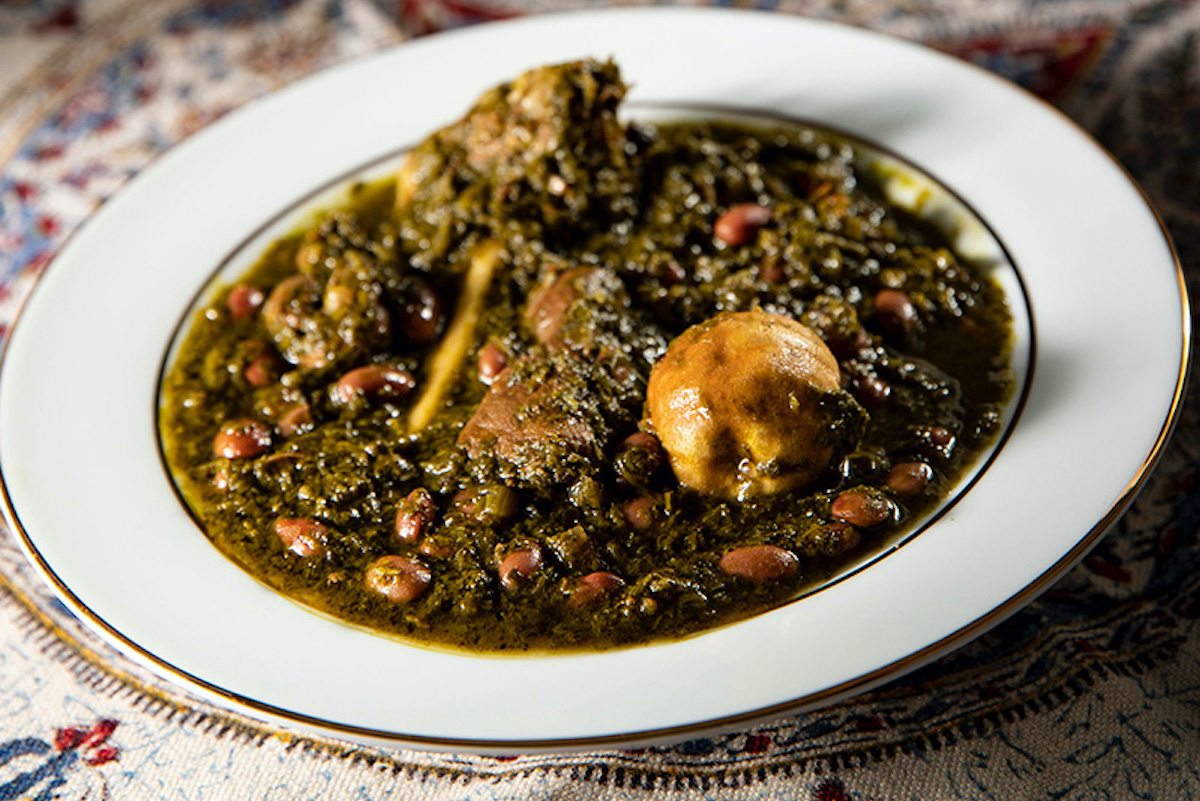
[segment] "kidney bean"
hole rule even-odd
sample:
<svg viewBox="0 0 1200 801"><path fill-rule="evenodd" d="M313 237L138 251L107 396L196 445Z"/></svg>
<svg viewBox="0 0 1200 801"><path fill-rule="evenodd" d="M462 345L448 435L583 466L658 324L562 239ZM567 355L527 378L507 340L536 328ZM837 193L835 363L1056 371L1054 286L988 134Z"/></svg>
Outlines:
<svg viewBox="0 0 1200 801"><path fill-rule="evenodd" d="M360 395L389 400L399 399L408 395L415 386L415 379L407 369L373 364L353 369L342 375L335 386L334 397L338 402L348 403Z"/></svg>
<svg viewBox="0 0 1200 801"><path fill-rule="evenodd" d="M903 462L893 466L887 475L886 482L887 488L901 498L912 498L920 495L933 478L934 474L932 467L924 462Z"/></svg>
<svg viewBox="0 0 1200 801"><path fill-rule="evenodd" d="M536 572L542 564L542 557L540 549L535 545L512 551L501 561L498 572L501 583L506 589L513 589L518 587Z"/></svg>
<svg viewBox="0 0 1200 801"><path fill-rule="evenodd" d="M839 361L854 357L862 351L872 347L873 343L869 334L864 330L860 329L852 332L845 332L833 333L823 336L823 340Z"/></svg>
<svg viewBox="0 0 1200 801"><path fill-rule="evenodd" d="M281 366L280 359L271 353L265 353L254 358L248 363L243 373L247 381L252 387L259 388L265 387L277 380Z"/></svg>
<svg viewBox="0 0 1200 801"><path fill-rule="evenodd" d="M928 430L928 436L931 442L940 447L945 448L951 447L955 444L956 438L952 431L942 426L936 426Z"/></svg>
<svg viewBox="0 0 1200 801"><path fill-rule="evenodd" d="M861 542L861 536L858 530L850 524L843 522L833 522L821 527L816 534L816 542L821 552L827 556L837 556L856 547Z"/></svg>
<svg viewBox="0 0 1200 801"><path fill-rule="evenodd" d="M623 387L630 387L637 378L637 374L632 363L626 359L618 356L612 360L611 369L612 376L617 385Z"/></svg>
<svg viewBox="0 0 1200 801"><path fill-rule="evenodd" d="M432 573L428 567L418 560L395 555L385 555L372 562L367 568L364 575L364 581L368 588L394 603L407 604L419 599L428 589L432 583Z"/></svg>
<svg viewBox="0 0 1200 801"><path fill-rule="evenodd" d="M406 340L412 345L424 345L434 340L440 332L443 324L444 316L441 298L426 281L413 277L408 284L405 300L401 310L399 328Z"/></svg>
<svg viewBox="0 0 1200 801"><path fill-rule="evenodd" d="M478 372L481 382L489 387L498 375L507 366L508 360L507 355L501 347L494 342L489 340L480 350L478 354Z"/></svg>
<svg viewBox="0 0 1200 801"><path fill-rule="evenodd" d="M759 229L771 219L771 209L756 203L744 203L733 206L718 218L714 225L714 235L726 244L732 246L738 246L750 242L756 235Z"/></svg>
<svg viewBox="0 0 1200 801"><path fill-rule="evenodd" d="M268 450L272 443L270 428L259 422L251 419L239 419L224 424L219 430L213 441L213 451L216 456L232 459L253 458Z"/></svg>
<svg viewBox="0 0 1200 801"><path fill-rule="evenodd" d="M627 502L623 508L623 514L630 527L636 530L643 530L648 528L653 524L655 515L654 500L650 497L640 497Z"/></svg>
<svg viewBox="0 0 1200 801"><path fill-rule="evenodd" d="M882 379L874 375L855 377L853 384L855 398L868 410L874 410L879 409L886 405L891 394L892 390L890 385Z"/></svg>
<svg viewBox="0 0 1200 801"><path fill-rule="evenodd" d="M625 586L624 580L616 574L606 571L598 571L580 577L576 582L567 599L567 606L574 608L592 605Z"/></svg>
<svg viewBox="0 0 1200 801"><path fill-rule="evenodd" d="M759 265L758 272L758 277L765 282L775 284L782 283L787 280L787 272L782 263L776 259L772 259L763 262Z"/></svg>
<svg viewBox="0 0 1200 801"><path fill-rule="evenodd" d="M663 286L673 286L683 281L688 276L683 267L675 259L669 259L660 264L655 271L655 275Z"/></svg>
<svg viewBox="0 0 1200 801"><path fill-rule="evenodd" d="M865 529L878 526L892 519L894 512L892 505L888 500L856 490L850 490L837 496L831 506L831 512L834 517L857 527Z"/></svg>
<svg viewBox="0 0 1200 801"><path fill-rule="evenodd" d="M873 301L875 310L881 323L888 332L894 334L900 334L912 330L918 321L918 312L910 297L902 291L893 289L883 289L876 294Z"/></svg>
<svg viewBox="0 0 1200 801"><path fill-rule="evenodd" d="M306 404L300 404L293 407L281 416L277 424L277 428L282 436L291 437L311 430L313 424L310 407Z"/></svg>
<svg viewBox="0 0 1200 801"><path fill-rule="evenodd" d="M323 524L308 518L289 518L281 517L274 522L274 532L288 549L299 556L305 558L326 556L327 551L325 543L328 536L328 530Z"/></svg>
<svg viewBox="0 0 1200 801"><path fill-rule="evenodd" d="M436 512L436 505L430 492L424 488L418 487L408 494L398 507L395 523L395 534L397 539L403 542L409 542L419 540L427 528L433 523Z"/></svg>
<svg viewBox="0 0 1200 801"><path fill-rule="evenodd" d="M738 547L724 554L718 562L719 569L729 575L755 582L773 581L787 579L796 575L799 570L799 560L793 553L777 546L762 544Z"/></svg>
<svg viewBox="0 0 1200 801"><path fill-rule="evenodd" d="M257 287L247 284L238 284L232 288L226 300L226 305L232 319L237 323L251 318L263 304L265 297L264 291Z"/></svg>

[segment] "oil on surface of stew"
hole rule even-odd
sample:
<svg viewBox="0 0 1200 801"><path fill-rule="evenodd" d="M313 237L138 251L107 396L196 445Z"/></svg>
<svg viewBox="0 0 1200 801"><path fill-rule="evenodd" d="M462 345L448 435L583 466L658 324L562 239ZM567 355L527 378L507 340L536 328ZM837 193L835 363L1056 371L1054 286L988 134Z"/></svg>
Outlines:
<svg viewBox="0 0 1200 801"><path fill-rule="evenodd" d="M984 272L954 254L937 232L883 200L846 140L802 125L747 126L717 121L651 125L617 119L625 88L615 64L589 60L535 69L486 93L466 115L413 148L392 180L354 186L348 202L272 245L255 267L196 315L164 380L160 424L166 460L193 515L217 547L264 583L340 619L403 637L473 651L601 648L682 636L770 609L890 544L940 501L995 437L1011 390L1009 315L1002 292Z"/></svg>

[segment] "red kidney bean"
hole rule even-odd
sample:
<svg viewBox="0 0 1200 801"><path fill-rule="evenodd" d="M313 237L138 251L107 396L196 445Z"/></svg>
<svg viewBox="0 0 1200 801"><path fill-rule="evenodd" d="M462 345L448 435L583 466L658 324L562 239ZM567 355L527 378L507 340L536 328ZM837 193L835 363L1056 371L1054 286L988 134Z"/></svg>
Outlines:
<svg viewBox="0 0 1200 801"><path fill-rule="evenodd" d="M831 514L838 519L864 529L876 527L892 519L894 511L891 501L855 490L850 490L839 495L831 504Z"/></svg>
<svg viewBox="0 0 1200 801"><path fill-rule="evenodd" d="M756 235L759 229L771 219L771 209L756 203L743 203L732 207L718 218L714 225L714 235L726 244L732 246L738 246L750 242Z"/></svg>
<svg viewBox="0 0 1200 801"><path fill-rule="evenodd" d="M395 521L395 534L397 539L403 542L412 542L420 539L428 527L433 523L436 512L436 505L430 492L424 488L418 487L408 494L404 500L399 504Z"/></svg>
<svg viewBox="0 0 1200 801"><path fill-rule="evenodd" d="M238 284L232 288L225 301L231 317L236 323L249 319L255 315L265 300L265 294L260 288L247 284Z"/></svg>
<svg viewBox="0 0 1200 801"><path fill-rule="evenodd" d="M626 387L630 387L637 378L637 375L631 362L623 358L619 357L613 360L611 369L613 378L618 386Z"/></svg>
<svg viewBox="0 0 1200 801"><path fill-rule="evenodd" d="M398 399L407 396L415 386L415 379L407 369L373 364L353 369L342 375L335 387L334 398L341 403L348 403L360 395L389 400Z"/></svg>
<svg viewBox="0 0 1200 801"><path fill-rule="evenodd" d="M575 608L592 605L625 586L624 580L617 575L607 571L598 571L580 577L576 582L567 600L567 606Z"/></svg>
<svg viewBox="0 0 1200 801"><path fill-rule="evenodd" d="M270 429L266 425L251 419L239 419L228 422L221 427L213 441L213 451L216 456L232 459L254 458L271 448L272 440Z"/></svg>
<svg viewBox="0 0 1200 801"><path fill-rule="evenodd" d="M904 462L894 465L890 470L886 479L886 487L901 498L909 499L920 495L933 478L934 472L931 466L923 462Z"/></svg>
<svg viewBox="0 0 1200 801"><path fill-rule="evenodd" d="M648 528L653 524L655 515L654 499L650 497L640 497L627 502L623 508L623 514L630 527L636 530L643 530Z"/></svg>
<svg viewBox="0 0 1200 801"><path fill-rule="evenodd" d="M274 354L266 353L253 358L246 367L243 374L247 381L252 387L260 388L270 385L277 380L281 366L280 361Z"/></svg>
<svg viewBox="0 0 1200 801"><path fill-rule="evenodd" d="M956 438L952 431L942 426L936 426L929 430L928 435L931 442L940 447L947 448L954 445Z"/></svg>
<svg viewBox="0 0 1200 801"><path fill-rule="evenodd" d="M365 571L364 580L368 588L394 603L407 604L419 599L428 589L432 583L432 573L428 567L418 560L395 555L385 555L372 562Z"/></svg>
<svg viewBox="0 0 1200 801"><path fill-rule="evenodd" d="M817 535L823 554L830 556L835 556L850 550L858 545L862 539L858 530L850 524L843 522L834 522L821 527Z"/></svg>
<svg viewBox="0 0 1200 801"><path fill-rule="evenodd" d="M918 320L918 312L910 297L902 291L893 289L882 289L874 296L874 307L881 323L888 332L894 334L900 334L912 329Z"/></svg>
<svg viewBox="0 0 1200 801"><path fill-rule="evenodd" d="M823 337L824 341L839 361L851 358L864 350L872 347L873 343L868 333L861 329L852 333L836 334Z"/></svg>
<svg viewBox="0 0 1200 801"><path fill-rule="evenodd" d="M775 259L771 259L760 264L758 271L758 277L765 282L775 284L782 283L787 280L787 272L781 262Z"/></svg>
<svg viewBox="0 0 1200 801"><path fill-rule="evenodd" d="M657 268L655 274L659 281L664 286L673 286L684 280L688 276L683 267L675 259L668 259Z"/></svg>
<svg viewBox="0 0 1200 801"><path fill-rule="evenodd" d="M328 530L323 524L308 518L278 518L274 524L274 531L276 535L290 551L303 558L322 557L327 553L325 542L328 536Z"/></svg>
<svg viewBox="0 0 1200 801"><path fill-rule="evenodd" d="M799 570L799 560L792 552L776 546L764 544L757 544L736 548L724 554L718 562L719 569L726 574L756 582L776 581L793 577Z"/></svg>
<svg viewBox="0 0 1200 801"><path fill-rule="evenodd" d="M402 308L399 323L400 331L408 342L415 345L424 345L434 340L440 332L444 317L441 299L428 283L420 279L412 278L407 288L406 298Z"/></svg>
<svg viewBox="0 0 1200 801"><path fill-rule="evenodd" d="M539 569L542 563L542 557L540 549L536 546L529 546L511 552L501 561L498 572L501 583L506 589L513 589L520 586Z"/></svg>
<svg viewBox="0 0 1200 801"><path fill-rule="evenodd" d="M478 372L481 383L490 386L499 374L507 366L508 357L501 347L494 342L488 341L480 350L478 354Z"/></svg>
<svg viewBox="0 0 1200 801"><path fill-rule="evenodd" d="M874 375L856 377L853 381L854 395L863 406L869 410L881 409L887 403L892 391L891 386L882 379Z"/></svg>
<svg viewBox="0 0 1200 801"><path fill-rule="evenodd" d="M282 415L277 424L278 432L285 437L289 437L306 432L312 428L312 420L310 407L306 404L298 404Z"/></svg>

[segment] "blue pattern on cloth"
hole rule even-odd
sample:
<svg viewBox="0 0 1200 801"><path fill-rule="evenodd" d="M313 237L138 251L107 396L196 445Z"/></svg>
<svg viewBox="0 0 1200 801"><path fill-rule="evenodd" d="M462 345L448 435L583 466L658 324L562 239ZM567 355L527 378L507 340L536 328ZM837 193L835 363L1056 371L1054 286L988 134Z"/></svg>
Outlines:
<svg viewBox="0 0 1200 801"><path fill-rule="evenodd" d="M850 701L748 730L652 748L571 755L488 757L371 749L263 724L182 693L118 655L70 615L32 573L7 533L0 540L0 799L190 798L794 798L818 801L945 798L1200 798L1200 541L1200 432L1193 389L1187 396L1175 436L1143 493L1101 545L1044 596L971 644L897 681ZM525 13L605 4L540 0L404 0L396 4L355 0L64 2L0 3L0 37L40 36L67 28L90 47L68 45L30 71L18 90L0 99L0 206L0 332L65 238L156 154L250 99L339 61L376 51L413 34ZM1200 6L1187 2L1115 0L921 0L782 0L725 3L850 22L926 43L1010 78L1055 104L1100 140L1145 188L1175 240L1190 285L1200 264Z"/></svg>

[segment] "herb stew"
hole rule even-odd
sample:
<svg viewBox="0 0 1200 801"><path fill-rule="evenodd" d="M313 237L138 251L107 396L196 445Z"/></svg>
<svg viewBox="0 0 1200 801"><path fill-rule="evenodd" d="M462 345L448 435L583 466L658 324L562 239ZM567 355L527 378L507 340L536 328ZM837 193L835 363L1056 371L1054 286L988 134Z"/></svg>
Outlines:
<svg viewBox="0 0 1200 801"><path fill-rule="evenodd" d="M196 315L164 380L160 424L165 458L192 513L218 548L270 587L345 621L423 642L475 651L605 648L687 635L775 607L890 543L940 501L996 435L1010 390L1010 319L1001 289L929 228L883 200L844 139L802 126L750 127L717 121L654 125L617 119L625 88L615 64L588 60L536 69L486 93L464 117L413 148L392 180L353 186L348 202L272 245L253 268Z"/></svg>

